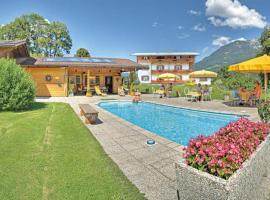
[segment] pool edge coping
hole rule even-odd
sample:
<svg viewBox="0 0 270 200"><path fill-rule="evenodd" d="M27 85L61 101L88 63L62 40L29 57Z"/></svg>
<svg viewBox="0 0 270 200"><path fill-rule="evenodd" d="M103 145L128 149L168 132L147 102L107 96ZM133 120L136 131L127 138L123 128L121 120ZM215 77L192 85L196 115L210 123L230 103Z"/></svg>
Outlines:
<svg viewBox="0 0 270 200"><path fill-rule="evenodd" d="M149 101L141 101L143 102L155 104L159 105L172 107L181 109L194 111L201 112L205 112L217 114L230 115L235 115L239 117L244 117L248 118L252 120L251 117L253 117L249 114L245 114L238 112L233 112L219 111L215 111L207 109L200 109L190 108L185 106L181 106L173 105L151 101L147 100ZM115 102L119 101L124 102L132 102L132 100L111 100L103 101L101 100L94 104L96 104L97 105L104 102Z"/></svg>
<svg viewBox="0 0 270 200"><path fill-rule="evenodd" d="M104 109L97 105L101 102L98 102L94 104L99 111L101 110L103 112L115 118L120 122L132 129L140 132L144 135L149 139L154 139L156 142L156 144L160 143L165 146L174 150L182 154L183 152L183 148L187 146L182 145L158 135L155 133L147 130L128 121ZM117 100L120 101L127 101L125 100ZM114 101L118 101L116 100L111 100ZM105 102L110 102L108 101L107 101Z"/></svg>

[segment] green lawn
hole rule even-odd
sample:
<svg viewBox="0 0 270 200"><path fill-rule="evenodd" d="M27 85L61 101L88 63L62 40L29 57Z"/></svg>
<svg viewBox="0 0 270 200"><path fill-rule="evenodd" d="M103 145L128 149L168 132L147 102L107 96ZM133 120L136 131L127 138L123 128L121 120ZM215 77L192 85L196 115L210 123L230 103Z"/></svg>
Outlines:
<svg viewBox="0 0 270 200"><path fill-rule="evenodd" d="M143 195L139 193L138 189L128 181L117 166L105 153L94 137L89 133L88 129L84 126L68 104L58 103L52 103L48 104L36 103L33 110L25 112L0 112L0 199L31 199L35 200L40 199L46 200L74 199L79 200L92 199L96 200L119 199L132 199L137 200L144 199Z"/></svg>

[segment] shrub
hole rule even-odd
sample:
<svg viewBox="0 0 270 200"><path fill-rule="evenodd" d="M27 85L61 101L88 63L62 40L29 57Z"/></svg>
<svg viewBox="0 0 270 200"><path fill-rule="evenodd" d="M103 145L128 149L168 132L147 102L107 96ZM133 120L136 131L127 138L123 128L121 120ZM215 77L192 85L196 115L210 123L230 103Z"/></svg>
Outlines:
<svg viewBox="0 0 270 200"><path fill-rule="evenodd" d="M249 158L251 154L255 151L257 147L267 136L269 132L269 125L259 122L253 122L245 118L241 118L241 119L235 122L230 123L226 127L222 128L215 134L207 137L201 136L191 140L188 145L184 150L184 158L186 159L186 163L191 166L198 169L220 177L226 179L228 179L235 171L239 169L244 161Z"/></svg>
<svg viewBox="0 0 270 200"><path fill-rule="evenodd" d="M0 59L0 110L22 110L30 108L30 107L34 101L35 93L35 86L33 81L28 73L23 70L20 66L16 64L14 60L8 59Z"/></svg>
<svg viewBox="0 0 270 200"><path fill-rule="evenodd" d="M263 102L259 104L258 107L258 113L261 119L264 123L270 123L270 102Z"/></svg>

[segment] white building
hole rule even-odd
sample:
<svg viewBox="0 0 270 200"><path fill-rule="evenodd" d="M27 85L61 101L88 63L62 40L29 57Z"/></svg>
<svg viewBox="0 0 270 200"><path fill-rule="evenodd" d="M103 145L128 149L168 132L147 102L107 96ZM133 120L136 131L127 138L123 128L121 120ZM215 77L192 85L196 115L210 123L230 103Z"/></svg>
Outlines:
<svg viewBox="0 0 270 200"><path fill-rule="evenodd" d="M191 52L156 52L154 53L136 53L132 54L132 55L137 57L137 61L139 64L148 66L150 68L147 70L139 70L138 72L138 76L141 83L160 83L164 81L159 80L158 77L160 74L167 73L172 73L178 76L180 80L175 80L175 83L183 83L189 80L189 75L193 70L192 66L195 62L195 58L198 54L199 53Z"/></svg>

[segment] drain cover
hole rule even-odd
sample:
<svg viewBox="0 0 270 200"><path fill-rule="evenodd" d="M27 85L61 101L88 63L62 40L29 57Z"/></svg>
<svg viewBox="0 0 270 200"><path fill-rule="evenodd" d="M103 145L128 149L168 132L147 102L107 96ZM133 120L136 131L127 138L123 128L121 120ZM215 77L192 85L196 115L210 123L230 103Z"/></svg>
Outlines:
<svg viewBox="0 0 270 200"><path fill-rule="evenodd" d="M147 142L148 145L154 145L156 143L155 140L151 139L148 139Z"/></svg>

